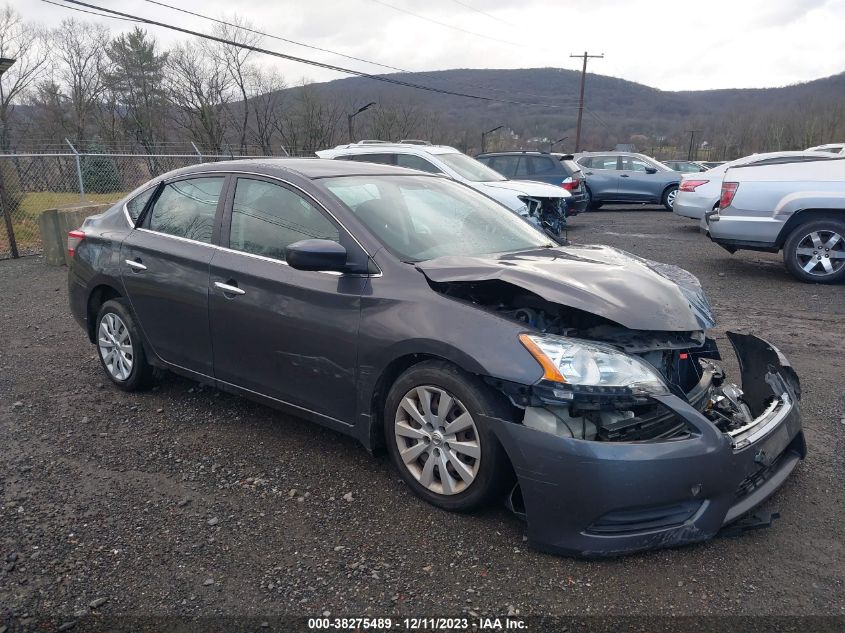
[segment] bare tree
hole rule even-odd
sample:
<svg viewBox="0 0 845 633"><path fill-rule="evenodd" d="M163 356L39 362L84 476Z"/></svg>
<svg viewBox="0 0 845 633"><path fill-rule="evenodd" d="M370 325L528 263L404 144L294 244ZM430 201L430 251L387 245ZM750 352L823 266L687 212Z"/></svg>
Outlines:
<svg viewBox="0 0 845 633"><path fill-rule="evenodd" d="M255 81L256 67L248 62L254 51L237 45L256 46L261 42L261 36L250 30L254 27L246 20L236 16L231 19L231 24L216 23L212 32L216 37L230 41L236 44L205 43L204 48L215 61L226 69L233 85L233 89L240 97L240 103L232 105L231 114L238 119L238 140L241 154L245 154L248 131L249 110L247 106Z"/></svg>
<svg viewBox="0 0 845 633"><path fill-rule="evenodd" d="M269 70L257 69L253 76L253 83L251 87L252 96L248 102L248 111L251 115L251 137L264 155L273 155L272 142L275 133L279 128L281 121L283 104L285 96L284 90L287 86L284 80L275 69Z"/></svg>
<svg viewBox="0 0 845 633"><path fill-rule="evenodd" d="M308 153L333 145L339 124L345 113L345 109L340 102L321 95L319 90L303 81L292 97L291 107L287 108L278 123L277 130L286 146Z"/></svg>
<svg viewBox="0 0 845 633"><path fill-rule="evenodd" d="M48 57L43 45L43 34L34 26L24 22L21 17L8 3L0 13L0 57L15 60L14 64L0 78L0 149L5 152L9 150L11 145L11 118L15 104L21 101L38 80L47 67Z"/></svg>
<svg viewBox="0 0 845 633"><path fill-rule="evenodd" d="M101 25L85 22L80 22L72 18L66 18L50 35L54 59L56 80L64 92L70 113L70 128L67 132L78 141L86 137L89 126L105 90L105 77L108 70L108 60L105 51L109 38L108 29Z"/></svg>
<svg viewBox="0 0 845 633"><path fill-rule="evenodd" d="M186 130L191 140L218 153L222 150L228 126L225 108L232 100L232 81L228 70L214 61L201 46L192 43L178 45L170 53L167 65L167 92L169 101L176 110L176 123Z"/></svg>

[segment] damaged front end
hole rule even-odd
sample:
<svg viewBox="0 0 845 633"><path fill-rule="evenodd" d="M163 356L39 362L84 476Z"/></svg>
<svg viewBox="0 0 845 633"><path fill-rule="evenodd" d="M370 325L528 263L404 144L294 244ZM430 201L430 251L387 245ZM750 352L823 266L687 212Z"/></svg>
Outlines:
<svg viewBox="0 0 845 633"><path fill-rule="evenodd" d="M518 197L525 205L525 213L528 220L558 242L564 241L566 233L566 204L563 198L542 197L523 195Z"/></svg>
<svg viewBox="0 0 845 633"><path fill-rule="evenodd" d="M583 278L554 286L544 284L541 276L521 277L520 265L500 260L501 269L495 273L479 263L473 271L458 272L443 262L424 271L436 291L524 325L520 340L544 371L541 379L530 386L488 378L523 413L518 421L490 420L519 477L508 504L527 519L529 540L540 549L586 556L610 555L706 540L759 505L784 482L806 451L800 420L800 385L794 370L776 348L758 337L728 332L727 336L736 353L741 373L739 385L728 377L715 341L704 333L714 323L705 297L693 275L641 259L636 262L660 279L651 288L626 288L630 292L652 292L626 305L612 299L626 287L613 285L613 272L595 281L596 311L587 311L588 295L571 293L569 287L582 290L593 282ZM537 256L529 265L543 269L545 261ZM651 313L631 312L642 306L654 307ZM634 267L642 281L651 277Z"/></svg>

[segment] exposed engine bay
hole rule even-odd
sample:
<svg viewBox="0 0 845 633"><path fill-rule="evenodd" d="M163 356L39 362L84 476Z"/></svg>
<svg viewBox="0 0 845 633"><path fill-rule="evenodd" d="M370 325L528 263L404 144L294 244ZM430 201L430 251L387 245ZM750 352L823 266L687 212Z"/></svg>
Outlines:
<svg viewBox="0 0 845 633"><path fill-rule="evenodd" d="M531 292L498 279L473 282L430 282L433 289L445 295L468 302L539 332L603 343L640 358L658 371L674 395L679 396L700 412L721 431L731 436L747 431L776 409L779 400L771 395L748 398L739 386L727 380L715 342L701 330L683 332L634 330L597 315L550 302ZM561 392L541 383L535 386L530 396L499 384L515 405L525 410L523 424L562 437L598 441L661 441L685 438L696 432L681 417L649 397L635 394L608 394L598 390L583 392Z"/></svg>
<svg viewBox="0 0 845 633"><path fill-rule="evenodd" d="M520 200L525 203L529 219L536 224L547 234L556 240L560 241L564 239L566 230L566 222L565 203L563 198L543 198L527 196L519 196Z"/></svg>

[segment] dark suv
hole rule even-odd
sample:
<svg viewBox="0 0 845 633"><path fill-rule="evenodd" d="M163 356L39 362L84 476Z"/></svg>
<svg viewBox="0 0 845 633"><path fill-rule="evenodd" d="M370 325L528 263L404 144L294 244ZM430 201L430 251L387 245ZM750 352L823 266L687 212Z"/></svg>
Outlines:
<svg viewBox="0 0 845 633"><path fill-rule="evenodd" d="M575 163L572 155L566 154L531 151L511 151L507 152L486 153L476 156L476 159L509 179L535 181L547 183L559 186L570 192L571 196L567 201L567 216L573 216L586 210L588 201L581 168Z"/></svg>

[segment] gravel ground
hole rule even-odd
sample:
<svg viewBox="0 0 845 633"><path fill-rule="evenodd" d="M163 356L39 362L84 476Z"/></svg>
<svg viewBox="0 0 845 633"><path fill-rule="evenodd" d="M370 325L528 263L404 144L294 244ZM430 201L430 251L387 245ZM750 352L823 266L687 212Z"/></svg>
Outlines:
<svg viewBox="0 0 845 633"><path fill-rule="evenodd" d="M94 350L67 311L65 270L48 268L38 256L0 264L0 622L60 614L231 614L381 615L542 614L845 614L844 493L845 380L843 373L845 298L842 287L802 285L788 276L778 255L752 253L727 254L700 235L694 223L659 210L614 208L582 215L571 222L572 241L604 243L687 268L702 280L719 320L718 335L731 328L764 336L780 347L801 377L809 457L766 508L783 514L771 529L697 545L602 561L580 561L542 554L526 548L523 524L501 508L468 517L441 512L412 497L384 457L371 457L353 440L265 407L171 375L151 393L127 394L115 390L101 373Z"/></svg>

